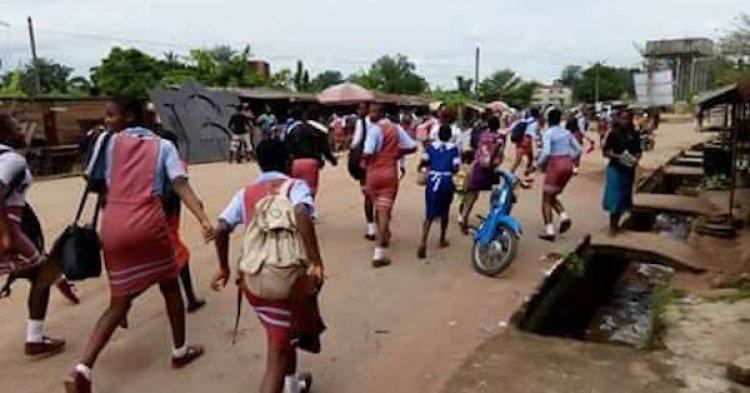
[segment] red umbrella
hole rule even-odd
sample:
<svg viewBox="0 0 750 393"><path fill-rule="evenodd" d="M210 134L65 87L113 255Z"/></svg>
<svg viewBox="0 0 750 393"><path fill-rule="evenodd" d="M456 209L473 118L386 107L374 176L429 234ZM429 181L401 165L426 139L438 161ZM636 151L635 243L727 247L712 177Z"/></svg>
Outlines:
<svg viewBox="0 0 750 393"><path fill-rule="evenodd" d="M321 104L344 105L351 105L375 100L374 94L362 87L356 84L347 82L333 86L320 93L317 97Z"/></svg>
<svg viewBox="0 0 750 393"><path fill-rule="evenodd" d="M496 101L489 104L487 104L487 107L494 112L497 113L508 111L510 110L510 106L506 103L503 101Z"/></svg>

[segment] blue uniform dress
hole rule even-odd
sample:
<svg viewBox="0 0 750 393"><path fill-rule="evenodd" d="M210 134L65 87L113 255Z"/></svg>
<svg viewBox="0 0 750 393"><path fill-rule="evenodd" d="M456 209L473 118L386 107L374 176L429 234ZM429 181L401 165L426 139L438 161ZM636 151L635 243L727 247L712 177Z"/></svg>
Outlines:
<svg viewBox="0 0 750 393"><path fill-rule="evenodd" d="M460 164L460 153L458 148L455 144L436 141L427 146L422 159L429 163L429 170L427 178L425 190L426 208L426 218L431 219L448 216L454 195L455 189L453 181L453 169Z"/></svg>

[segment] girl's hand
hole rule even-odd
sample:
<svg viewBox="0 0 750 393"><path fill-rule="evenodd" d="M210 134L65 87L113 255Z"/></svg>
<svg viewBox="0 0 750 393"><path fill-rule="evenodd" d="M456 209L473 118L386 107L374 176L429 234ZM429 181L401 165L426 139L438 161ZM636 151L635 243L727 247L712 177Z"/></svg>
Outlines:
<svg viewBox="0 0 750 393"><path fill-rule="evenodd" d="M202 236L204 240L206 243L210 242L214 240L216 236L216 231L211 222L207 220L202 220L200 223Z"/></svg>
<svg viewBox="0 0 750 393"><path fill-rule="evenodd" d="M307 271L307 275L310 276L317 278L318 286L322 286L324 282L324 270L322 266L320 265L312 265L308 267Z"/></svg>
<svg viewBox="0 0 750 393"><path fill-rule="evenodd" d="M0 252L3 253L7 252L10 249L11 245L11 241L10 230L5 225L1 225L3 226L0 226Z"/></svg>
<svg viewBox="0 0 750 393"><path fill-rule="evenodd" d="M211 288L215 291L219 291L225 288L230 278L230 271L226 269L221 269L216 273L215 273L211 281Z"/></svg>

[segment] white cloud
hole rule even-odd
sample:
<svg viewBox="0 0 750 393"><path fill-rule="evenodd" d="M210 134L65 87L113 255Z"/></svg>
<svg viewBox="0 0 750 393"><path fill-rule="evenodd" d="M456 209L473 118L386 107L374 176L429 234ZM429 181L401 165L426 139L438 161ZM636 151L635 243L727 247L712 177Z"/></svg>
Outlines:
<svg viewBox="0 0 750 393"><path fill-rule="evenodd" d="M637 64L639 59L633 45L651 39L686 36L717 36L741 11L750 12L747 0L632 0L625 2L598 0L466 0L458 2L439 2L431 0L275 0L268 2L233 0L4 0L0 20L11 23L11 28L0 27L0 60L13 65L26 61L29 56L24 18L32 14L37 27L40 55L73 65L81 73L85 73L115 44L130 44L154 54L172 50L185 53L189 47L228 43L237 47L249 43L257 56L269 59L275 69L292 66L298 57L315 71L333 67L348 73L363 69L380 55L400 52L415 58L421 72L434 84L452 85L456 74L473 75L474 46L480 44L483 52L481 68L484 75L496 69L513 68L526 77L546 81L556 78L565 64L585 64L598 60L628 66ZM93 34L97 39L60 33ZM124 42L105 37L121 37Z"/></svg>

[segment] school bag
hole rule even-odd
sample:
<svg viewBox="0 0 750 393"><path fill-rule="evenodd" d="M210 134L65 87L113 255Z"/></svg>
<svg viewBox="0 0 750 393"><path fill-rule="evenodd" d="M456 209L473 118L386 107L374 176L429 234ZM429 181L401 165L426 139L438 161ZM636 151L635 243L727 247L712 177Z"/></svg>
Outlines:
<svg viewBox="0 0 750 393"><path fill-rule="evenodd" d="M363 154L364 144L367 134L367 122L365 118L360 119L362 126L362 131L361 138L356 145L350 149L348 161L348 170L350 175L354 180L361 181L365 179L366 171L361 166L361 161Z"/></svg>
<svg viewBox="0 0 750 393"><path fill-rule="evenodd" d="M523 120L516 123L513 128L511 132L511 136L510 138L513 143L519 143L523 140L528 124L525 120Z"/></svg>
<svg viewBox="0 0 750 393"><path fill-rule="evenodd" d="M54 243L53 250L59 251L63 271L66 278L71 281L81 281L86 279L100 277L102 272L101 240L97 230L98 219L102 203L102 193L106 191L105 156L113 134L108 132L101 136L102 140L101 147L96 157L90 157L94 161L92 170L88 177L83 193L80 199L73 223L67 227ZM98 193L92 220L87 224L81 224L82 216L86 206L87 199L91 193Z"/></svg>
<svg viewBox="0 0 750 393"><path fill-rule="evenodd" d="M294 180L289 179L282 182L271 183L271 192L256 202L253 208L253 214L245 230L241 257L238 264L238 269L247 283L251 292L258 297L266 299L284 299L288 297L295 280L306 270L306 257L299 233L293 205L288 195Z"/></svg>

